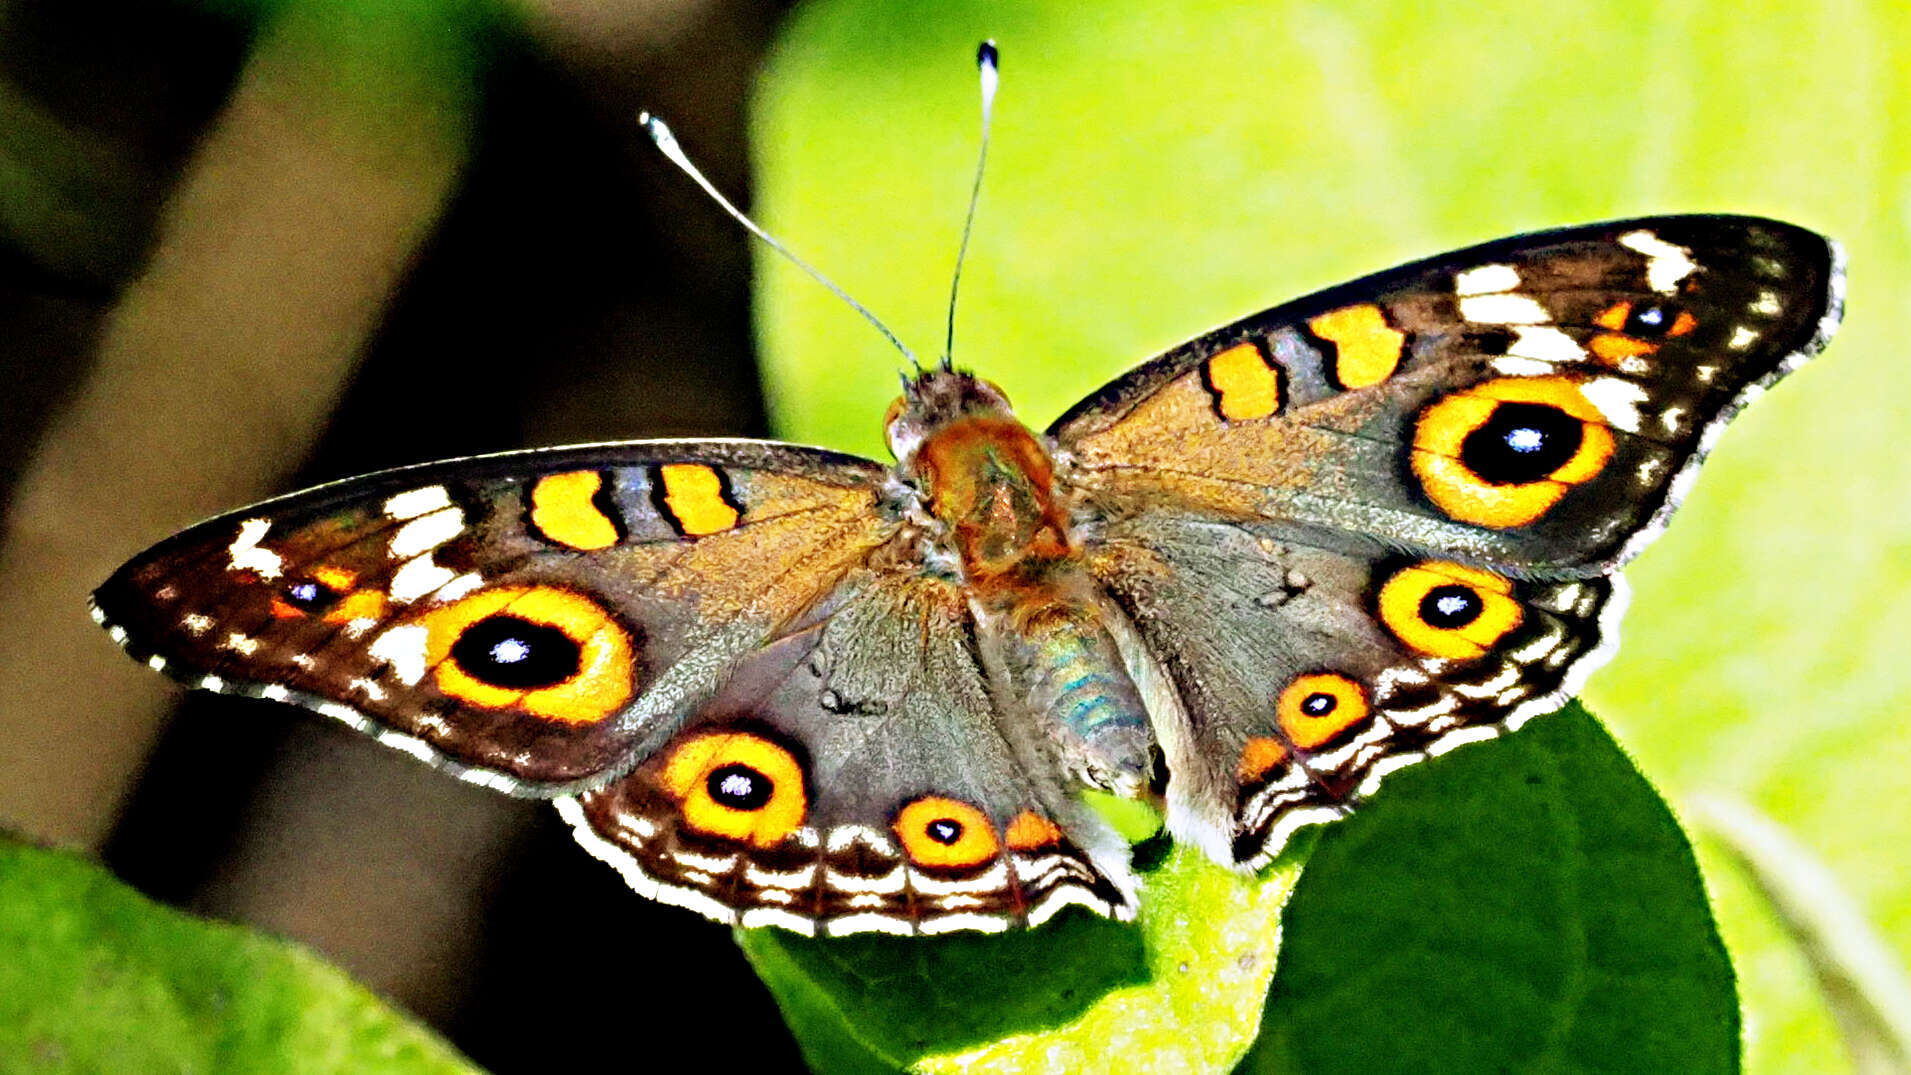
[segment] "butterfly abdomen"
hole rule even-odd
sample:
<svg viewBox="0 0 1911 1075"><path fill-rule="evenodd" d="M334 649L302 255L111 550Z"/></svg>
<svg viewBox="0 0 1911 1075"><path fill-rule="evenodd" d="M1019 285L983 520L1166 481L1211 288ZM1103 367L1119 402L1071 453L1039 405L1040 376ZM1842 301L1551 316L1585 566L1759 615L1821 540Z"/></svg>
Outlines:
<svg viewBox="0 0 1911 1075"><path fill-rule="evenodd" d="M1020 606L995 615L984 609L984 622L992 630L1002 675L1008 686L1038 720L1067 765L1091 784L1128 796L1145 794L1153 737L1146 707L1095 604L1051 592L1025 594Z"/></svg>

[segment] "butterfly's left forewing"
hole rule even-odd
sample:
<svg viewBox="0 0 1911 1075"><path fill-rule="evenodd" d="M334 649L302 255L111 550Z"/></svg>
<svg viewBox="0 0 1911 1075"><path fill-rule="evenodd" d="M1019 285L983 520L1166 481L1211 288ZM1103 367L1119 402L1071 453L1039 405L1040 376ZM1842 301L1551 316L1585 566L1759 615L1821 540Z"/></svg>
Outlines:
<svg viewBox="0 0 1911 1075"><path fill-rule="evenodd" d="M551 795L603 783L669 735L687 704L714 688L737 659L786 631L895 530L883 503L884 468L852 456L757 442L643 442L510 454L402 469L310 490L201 524L150 550L115 573L94 595L95 615L133 655L193 685L307 704L472 781L520 794Z"/></svg>

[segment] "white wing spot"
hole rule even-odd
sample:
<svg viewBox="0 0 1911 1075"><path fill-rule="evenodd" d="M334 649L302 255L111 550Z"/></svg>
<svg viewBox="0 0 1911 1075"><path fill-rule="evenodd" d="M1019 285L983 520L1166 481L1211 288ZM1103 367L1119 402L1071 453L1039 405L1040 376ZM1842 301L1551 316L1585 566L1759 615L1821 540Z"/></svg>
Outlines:
<svg viewBox="0 0 1911 1075"><path fill-rule="evenodd" d="M1635 383L1617 378L1604 377L1594 379L1580 386L1581 393L1596 407L1612 426L1631 432L1639 432L1641 419L1640 406L1648 400L1648 393Z"/></svg>
<svg viewBox="0 0 1911 1075"><path fill-rule="evenodd" d="M1650 231L1640 230L1621 235L1618 243L1647 257L1647 282L1652 289L1663 294L1670 294L1676 291L1678 284L1700 267L1691 258L1688 250L1662 240Z"/></svg>
<svg viewBox="0 0 1911 1075"><path fill-rule="evenodd" d="M387 663L397 678L408 685L416 685L424 676L426 669L426 649L428 630L422 623L391 628L374 640L368 649L370 655Z"/></svg>
<svg viewBox="0 0 1911 1075"><path fill-rule="evenodd" d="M1463 296L1478 295L1510 291L1517 287L1522 280L1514 266L1503 264L1490 264L1457 273L1454 284L1456 293Z"/></svg>
<svg viewBox="0 0 1911 1075"><path fill-rule="evenodd" d="M1566 333L1554 327L1520 325L1513 329L1516 339L1507 349L1506 355L1557 363L1582 362L1587 357L1584 349Z"/></svg>
<svg viewBox="0 0 1911 1075"><path fill-rule="evenodd" d="M265 579L275 579L281 574L283 562L280 556L270 550L259 547L259 543L270 529L272 524L268 519L257 518L243 521L238 536L229 548L230 570L248 570L256 573Z"/></svg>
<svg viewBox="0 0 1911 1075"><path fill-rule="evenodd" d="M389 544L389 556L394 559L410 559L436 548L461 533L464 527L463 512L455 507L448 507L415 518L397 531Z"/></svg>
<svg viewBox="0 0 1911 1075"><path fill-rule="evenodd" d="M1745 326L1736 326L1731 338L1728 342L1728 347L1737 350L1742 350L1747 348L1758 339L1759 333Z"/></svg>
<svg viewBox="0 0 1911 1075"><path fill-rule="evenodd" d="M1545 324L1552 320L1550 314L1535 300L1527 296L1503 293L1467 296L1460 299L1460 312L1467 320L1479 323L1504 325Z"/></svg>
<svg viewBox="0 0 1911 1075"><path fill-rule="evenodd" d="M394 495L385 502L383 509L386 515L395 520L405 520L453 506L447 490L442 486L431 486Z"/></svg>
<svg viewBox="0 0 1911 1075"><path fill-rule="evenodd" d="M393 574L388 590L389 596L396 602L407 603L438 591L453 581L456 576L451 570L435 564L428 553L406 563Z"/></svg>

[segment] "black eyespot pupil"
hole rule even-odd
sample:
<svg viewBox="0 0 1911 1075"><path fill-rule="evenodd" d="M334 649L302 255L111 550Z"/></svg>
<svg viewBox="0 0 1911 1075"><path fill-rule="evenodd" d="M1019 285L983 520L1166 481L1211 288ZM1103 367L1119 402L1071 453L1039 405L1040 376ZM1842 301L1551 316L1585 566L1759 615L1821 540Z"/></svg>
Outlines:
<svg viewBox="0 0 1911 1075"><path fill-rule="evenodd" d="M1338 701L1334 695L1324 692L1315 692L1308 695L1301 703L1300 709L1308 715L1317 717L1324 716L1332 712L1337 707Z"/></svg>
<svg viewBox="0 0 1911 1075"><path fill-rule="evenodd" d="M451 647L450 656L465 673L486 684L506 689L531 690L552 687L574 678L580 670L581 646L558 628L502 613L485 618L467 628Z"/></svg>
<svg viewBox="0 0 1911 1075"><path fill-rule="evenodd" d="M719 804L736 810L755 811L767 805L774 793L774 784L767 776L752 768L734 763L719 767L710 773L706 781L706 789L711 799Z"/></svg>
<svg viewBox="0 0 1911 1075"><path fill-rule="evenodd" d="M1423 622L1436 628L1449 630L1465 627L1479 617L1484 607L1477 593L1461 584L1447 584L1434 587L1420 601L1419 613Z"/></svg>
<svg viewBox="0 0 1911 1075"><path fill-rule="evenodd" d="M337 600L339 594L330 587L312 580L299 580L291 583L284 589L284 597L287 602L298 608L310 611L323 608Z"/></svg>
<svg viewBox="0 0 1911 1075"><path fill-rule="evenodd" d="M954 845L963 835L963 825L957 820L944 818L929 822L925 827L925 832L932 840L945 845Z"/></svg>
<svg viewBox="0 0 1911 1075"><path fill-rule="evenodd" d="M1579 420L1557 408L1540 404L1508 402L1499 404L1488 419L1464 438L1459 456L1468 469L1482 480L1494 484L1524 484L1542 480L1570 461L1579 450L1585 431Z"/></svg>

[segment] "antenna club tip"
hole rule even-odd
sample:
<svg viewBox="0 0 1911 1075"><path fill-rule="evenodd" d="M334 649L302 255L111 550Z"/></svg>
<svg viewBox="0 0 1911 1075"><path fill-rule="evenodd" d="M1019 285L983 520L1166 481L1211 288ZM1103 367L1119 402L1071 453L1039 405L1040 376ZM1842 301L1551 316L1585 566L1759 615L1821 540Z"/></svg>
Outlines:
<svg viewBox="0 0 1911 1075"><path fill-rule="evenodd" d="M991 68L999 66L999 49L993 39L986 39L978 47L976 57L978 65Z"/></svg>

